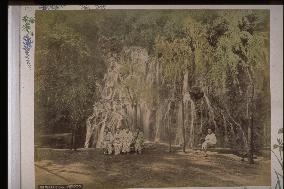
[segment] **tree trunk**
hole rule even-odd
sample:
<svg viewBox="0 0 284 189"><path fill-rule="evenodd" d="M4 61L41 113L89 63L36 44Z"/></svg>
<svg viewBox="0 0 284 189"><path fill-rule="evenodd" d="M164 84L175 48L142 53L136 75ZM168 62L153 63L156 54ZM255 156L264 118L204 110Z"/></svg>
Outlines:
<svg viewBox="0 0 284 189"><path fill-rule="evenodd" d="M215 120L215 117L214 110L209 99L207 95L207 90L204 86L203 89L202 88L204 95L205 101L207 105L209 112L208 110L209 116L209 120L211 120L213 122L216 136L218 137L218 133L219 134L217 130L218 129L217 124Z"/></svg>
<svg viewBox="0 0 284 189"><path fill-rule="evenodd" d="M137 117L138 110L138 107L137 100L134 105L134 127L132 128L137 128L138 118L137 120L138 115Z"/></svg>
<svg viewBox="0 0 284 189"><path fill-rule="evenodd" d="M250 106L249 110L250 108L249 115L249 123L248 132L249 148L248 159L250 164L253 164L254 162L253 158L254 150L254 131L253 114L253 109L252 111L253 103L253 94L254 89L252 89L252 94L249 104L250 102L249 108Z"/></svg>
<svg viewBox="0 0 284 189"><path fill-rule="evenodd" d="M200 111L200 132L202 135L203 129L203 100L202 98L201 104L200 108L201 106Z"/></svg>
<svg viewBox="0 0 284 189"><path fill-rule="evenodd" d="M160 93L159 95L160 89L160 78L159 69L160 71L159 66L159 62L157 62L156 67L156 74L155 72L156 76L155 75L156 79L156 85L158 93L157 98L156 111L155 120L156 118L155 133L154 140L155 142L159 142L160 140L160 132L161 116L161 104L163 107L163 105L160 101Z"/></svg>
<svg viewBox="0 0 284 189"><path fill-rule="evenodd" d="M248 129L249 147L248 159L250 164L253 164L254 163L253 156L253 131L254 133L253 128L253 120L254 119L250 118L250 125Z"/></svg>
<svg viewBox="0 0 284 189"><path fill-rule="evenodd" d="M167 126L168 130L167 128L168 132L169 147L169 152L172 152L172 145L171 130L171 116L169 113Z"/></svg>
<svg viewBox="0 0 284 189"><path fill-rule="evenodd" d="M93 134L95 126L94 128L94 126L91 122L91 120L95 117L95 113L93 113L86 121L86 135L84 147L87 148L90 146L90 141Z"/></svg>
<svg viewBox="0 0 284 189"><path fill-rule="evenodd" d="M70 146L70 150L74 149L73 148L74 138L74 128L73 126L71 133L72 133L71 136Z"/></svg>
<svg viewBox="0 0 284 189"><path fill-rule="evenodd" d="M140 104L139 109L139 126L137 127L142 128L144 128L145 124L144 123L144 118L145 120L144 116L145 117L144 113L145 109L145 106L142 106L142 108Z"/></svg>
<svg viewBox="0 0 284 189"><path fill-rule="evenodd" d="M227 123L224 117L224 115L222 115L223 117L224 131L224 142L223 147L226 147L228 143L228 136L227 135L228 131L227 127Z"/></svg>
<svg viewBox="0 0 284 189"><path fill-rule="evenodd" d="M254 163L253 157L254 151L254 125L253 121L254 113L253 115L254 110L253 105L254 107L254 85L251 72L250 71L248 67L247 69L247 73L249 78L250 84L247 95L248 95L247 104L247 109L248 125L248 139L249 143L248 158L249 163L252 164Z"/></svg>
<svg viewBox="0 0 284 189"><path fill-rule="evenodd" d="M185 152L186 148L186 136L185 119L185 108L184 103L189 101L188 100L187 98L186 100L186 94L188 94L188 87L189 75L189 71L187 68L183 76L183 80L181 88L182 97L181 101L183 102L181 102L182 108L182 129L183 145L183 152Z"/></svg>
<svg viewBox="0 0 284 189"><path fill-rule="evenodd" d="M195 129L194 126L195 122L196 112L194 101L191 99L190 98L190 103L191 115L190 130L190 148L193 148L194 147L195 135L194 137L195 133Z"/></svg>
<svg viewBox="0 0 284 189"><path fill-rule="evenodd" d="M96 144L96 148L101 148L101 145L104 138L104 134L105 124L104 122L102 126L100 129L97 142Z"/></svg>
<svg viewBox="0 0 284 189"><path fill-rule="evenodd" d="M73 125L72 134L71 143L70 147L71 145L71 151L73 148L76 152L77 148L77 142L76 138L77 132L77 121L76 124Z"/></svg>
<svg viewBox="0 0 284 189"><path fill-rule="evenodd" d="M185 131L184 116L184 104L183 100L181 104L182 110L182 129L183 143L183 151L185 154L186 146L186 136Z"/></svg>
<svg viewBox="0 0 284 189"><path fill-rule="evenodd" d="M147 140L151 140L153 135L152 134L150 128L150 121L152 112L151 110L146 103L141 103L140 106L140 124L141 124L140 128L143 128L144 134L144 138Z"/></svg>
<svg viewBox="0 0 284 189"><path fill-rule="evenodd" d="M161 141L160 140L160 120L161 122L160 118L161 120L160 116L161 112L160 114L160 108L159 106L156 112L156 122L155 133L155 137L154 141L157 142Z"/></svg>
<svg viewBox="0 0 284 189"><path fill-rule="evenodd" d="M98 137L99 133L99 131L98 127L95 127L93 134L92 139L91 147L96 147Z"/></svg>

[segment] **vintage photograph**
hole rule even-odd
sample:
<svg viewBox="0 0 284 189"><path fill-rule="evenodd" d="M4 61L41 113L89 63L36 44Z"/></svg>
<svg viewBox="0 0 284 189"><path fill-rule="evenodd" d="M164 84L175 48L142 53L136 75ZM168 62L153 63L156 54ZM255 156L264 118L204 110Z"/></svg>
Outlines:
<svg viewBox="0 0 284 189"><path fill-rule="evenodd" d="M248 186L271 186L271 106L270 83L270 11L265 9L135 9L96 9L92 10L35 10L34 95L34 137L35 187L38 188L42 185L58 185L81 184L84 189L186 187L225 187Z"/></svg>

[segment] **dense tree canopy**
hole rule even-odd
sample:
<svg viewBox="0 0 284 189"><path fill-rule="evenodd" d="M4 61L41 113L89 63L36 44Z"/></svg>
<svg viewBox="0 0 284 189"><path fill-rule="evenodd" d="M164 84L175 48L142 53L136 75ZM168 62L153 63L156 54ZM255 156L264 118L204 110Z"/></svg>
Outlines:
<svg viewBox="0 0 284 189"><path fill-rule="evenodd" d="M101 133L105 127L116 128L123 122L130 127L143 129L148 140L167 141L171 144L183 145L184 150L189 147L194 148L209 127L214 129L218 138L218 145L235 148L242 151L250 151L269 144L270 138L269 46L269 12L264 10L104 10L90 10L86 11L36 11L36 18L35 117L36 132L44 133L68 132L75 128L82 144L88 147L100 140L99 134L93 136L93 132Z"/></svg>

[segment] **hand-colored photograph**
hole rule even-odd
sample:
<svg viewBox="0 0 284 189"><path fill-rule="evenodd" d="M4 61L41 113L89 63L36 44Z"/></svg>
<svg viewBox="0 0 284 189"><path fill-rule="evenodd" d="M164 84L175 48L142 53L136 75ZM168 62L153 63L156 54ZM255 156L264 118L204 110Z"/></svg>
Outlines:
<svg viewBox="0 0 284 189"><path fill-rule="evenodd" d="M192 187L271 186L271 107L270 84L270 12L265 9L224 9L220 10L208 9L100 9L96 10L35 10L34 96L35 186L81 184L84 189Z"/></svg>

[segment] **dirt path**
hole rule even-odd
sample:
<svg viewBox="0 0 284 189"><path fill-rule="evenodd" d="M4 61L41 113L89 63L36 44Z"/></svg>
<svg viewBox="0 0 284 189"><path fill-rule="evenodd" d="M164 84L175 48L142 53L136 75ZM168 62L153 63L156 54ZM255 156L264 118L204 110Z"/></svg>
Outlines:
<svg viewBox="0 0 284 189"><path fill-rule="evenodd" d="M36 156L40 159L36 162L36 184L84 184L84 189L111 188L142 187L166 187L199 186L248 186L253 185L266 186L270 185L270 159L258 158L255 164L250 165L246 162L240 161L240 158L229 154L224 154L210 153L208 157L204 157L202 153L197 151L192 151L185 154L178 150L173 153L167 153L167 146L154 144L156 145L149 145L143 155L134 155L136 154L112 156L103 155L101 151L93 149L85 150L80 150L76 152L68 150L55 150L41 149Z"/></svg>

